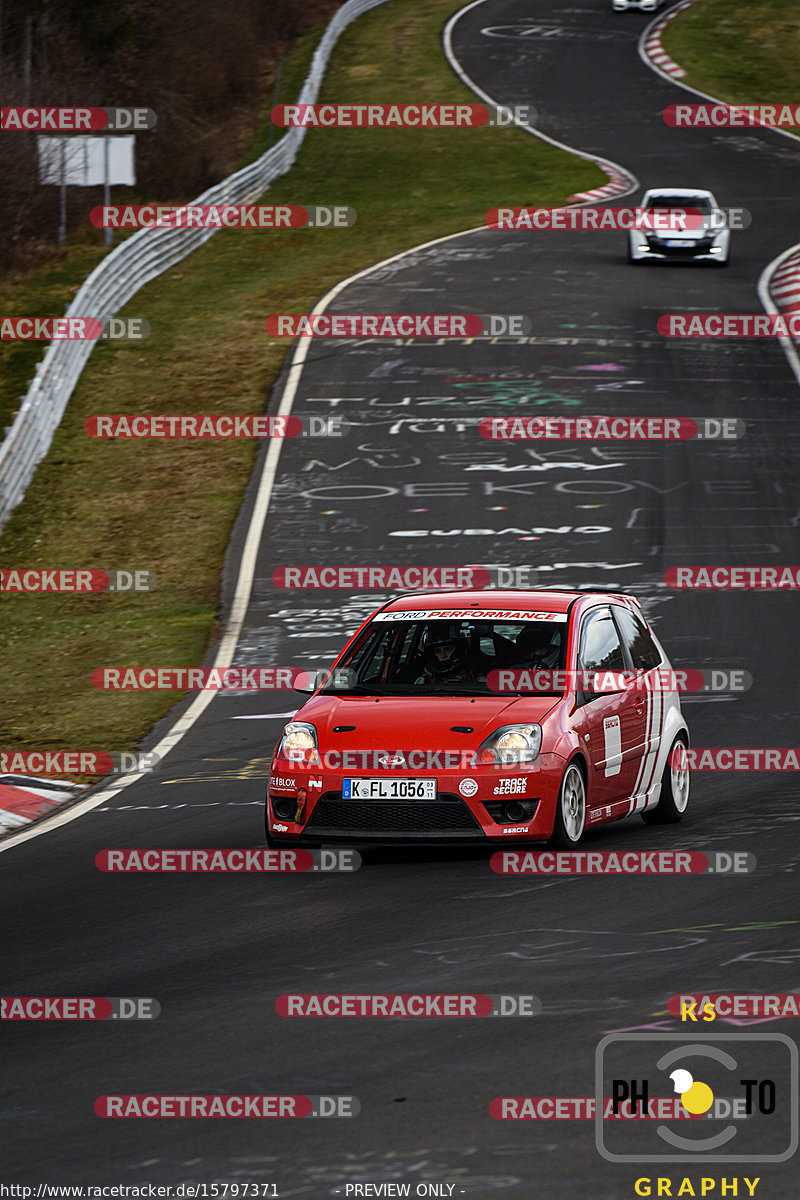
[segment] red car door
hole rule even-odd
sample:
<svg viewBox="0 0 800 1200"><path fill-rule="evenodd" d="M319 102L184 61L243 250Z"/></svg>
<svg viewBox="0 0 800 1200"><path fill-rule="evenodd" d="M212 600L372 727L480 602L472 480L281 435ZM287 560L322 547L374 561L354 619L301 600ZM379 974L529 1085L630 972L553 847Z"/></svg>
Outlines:
<svg viewBox="0 0 800 1200"><path fill-rule="evenodd" d="M662 662L662 655L655 644L641 615L629 609L614 604L612 610L629 663L638 680L639 686L635 689L636 711L642 722L636 732L641 739L634 749L640 765L633 793L640 798L630 811L643 810L647 793L653 788L663 725L665 696L659 683L657 670Z"/></svg>
<svg viewBox="0 0 800 1200"><path fill-rule="evenodd" d="M591 812L608 808L597 817L616 816L627 810L629 798L634 794L644 749L647 712L647 695L642 692L627 690L618 692L578 692L579 707L575 715L575 727L580 737L589 763L588 801ZM579 638L577 667L584 680L594 672L621 672L627 668L618 630L609 610L606 606L592 610L584 616Z"/></svg>

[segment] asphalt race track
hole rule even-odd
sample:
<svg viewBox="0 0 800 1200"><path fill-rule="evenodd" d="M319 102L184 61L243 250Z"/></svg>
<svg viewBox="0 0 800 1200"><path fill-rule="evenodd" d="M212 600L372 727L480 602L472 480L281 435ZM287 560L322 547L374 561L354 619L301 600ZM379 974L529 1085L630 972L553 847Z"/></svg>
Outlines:
<svg viewBox="0 0 800 1200"><path fill-rule="evenodd" d="M282 692L218 695L156 772L75 820L2 853L7 989L15 994L156 997L163 1012L155 1021L10 1023L4 1029L3 1180L78 1183L275 1182L280 1198L345 1196L345 1184L454 1184L453 1196L630 1197L640 1176L711 1177L760 1177L757 1197L786 1200L797 1196L797 1163L613 1163L599 1157L591 1122L494 1121L488 1107L494 1096L591 1096L596 1048L604 1035L619 1030L682 1031L666 1000L686 991L794 993L800 983L797 784L789 772L697 772L688 818L680 826L646 827L636 817L587 835L583 849L748 851L758 860L755 874L729 877L503 877L490 872L488 851L369 850L353 875L108 875L95 869L94 854L109 847L263 847L263 802L268 761L285 718L303 697ZM768 130L677 130L663 123L661 110L687 96L649 70L635 49L648 18L589 0L490 0L468 9L453 29L453 49L465 73L501 104L535 104L543 133L624 166L643 185L704 187L753 215L750 230L732 235L730 268L627 264L625 234L481 230L484 213L464 213L466 233L405 254L349 283L330 304L331 312L525 313L532 334L492 341L314 340L297 383L293 413L347 418L347 437L284 442L236 663L243 665L325 666L360 620L388 595L278 590L270 579L277 566L308 563L532 566L539 586L626 588L639 595L676 667L745 669L755 682L744 694L687 697L685 711L696 747L798 745L796 601L786 593L669 591L663 572L683 564L782 565L798 562L800 389L778 340L666 339L655 332L658 316L675 312L760 313L757 282L766 264L796 240L800 146ZM519 414L729 417L747 422L743 440L669 444L489 443L478 436L478 418ZM535 992L542 1014L506 1020L290 1020L274 1012L281 992ZM92 1104L102 1094L263 1093L358 1096L360 1116L309 1122L100 1120ZM257 485L254 477L229 551L224 600L229 604ZM749 1024L718 1018L713 1034L795 1033L791 1019ZM290 356L270 407L276 409L289 375Z"/></svg>

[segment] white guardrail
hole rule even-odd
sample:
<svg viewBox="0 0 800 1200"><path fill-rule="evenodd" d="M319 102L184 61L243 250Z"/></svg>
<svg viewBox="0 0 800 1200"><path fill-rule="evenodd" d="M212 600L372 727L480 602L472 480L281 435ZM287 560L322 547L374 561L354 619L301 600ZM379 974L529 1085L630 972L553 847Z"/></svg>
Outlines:
<svg viewBox="0 0 800 1200"><path fill-rule="evenodd" d="M8 434L0 448L0 530L23 497L39 462L45 457L95 341L51 341ZM65 316L95 317L105 323L142 287L206 242L217 231L213 228L142 229L112 251L87 278L66 311ZM270 183L290 170L305 134L305 128L293 128L258 159L190 202L195 205L244 204L258 200ZM349 0L335 13L318 45L298 103L315 103L332 48L342 30L360 15L388 0Z"/></svg>

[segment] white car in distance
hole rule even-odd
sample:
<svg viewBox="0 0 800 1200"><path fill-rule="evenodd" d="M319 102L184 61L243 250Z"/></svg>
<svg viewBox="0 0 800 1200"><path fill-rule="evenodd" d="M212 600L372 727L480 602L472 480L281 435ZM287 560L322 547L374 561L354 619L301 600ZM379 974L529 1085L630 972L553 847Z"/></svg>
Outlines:
<svg viewBox="0 0 800 1200"><path fill-rule="evenodd" d="M730 228L728 218L711 191L684 187L670 188L661 187L647 190L637 208L644 210L639 228L628 231L629 262L634 263L657 260L686 261L704 261L727 267L729 260ZM667 218L667 212L688 212L685 220ZM660 211L664 217L656 216Z"/></svg>
<svg viewBox="0 0 800 1200"><path fill-rule="evenodd" d="M653 12L661 7L663 0L612 0L612 11L626 11L630 9L637 9L644 12Z"/></svg>

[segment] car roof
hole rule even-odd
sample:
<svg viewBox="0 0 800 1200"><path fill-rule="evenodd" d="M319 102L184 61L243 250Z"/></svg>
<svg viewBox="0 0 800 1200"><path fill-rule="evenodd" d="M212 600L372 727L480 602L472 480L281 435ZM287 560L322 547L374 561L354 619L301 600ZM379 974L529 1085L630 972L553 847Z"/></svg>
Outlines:
<svg viewBox="0 0 800 1200"><path fill-rule="evenodd" d="M386 612L411 611L427 612L434 608L438 611L462 611L471 607L481 611L504 612L536 611L556 613L565 613L576 600L585 599L597 602L631 602L638 607L638 600L624 593L597 591L539 590L525 589L482 589L478 590L448 590L417 592L396 598L385 605L380 611Z"/></svg>
<svg viewBox="0 0 800 1200"><path fill-rule="evenodd" d="M682 195L687 196L710 197L714 194L708 189L702 189L687 187L679 187L669 186L667 187L652 187L647 189L645 195Z"/></svg>

